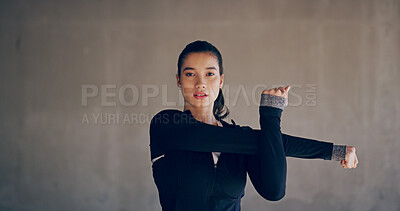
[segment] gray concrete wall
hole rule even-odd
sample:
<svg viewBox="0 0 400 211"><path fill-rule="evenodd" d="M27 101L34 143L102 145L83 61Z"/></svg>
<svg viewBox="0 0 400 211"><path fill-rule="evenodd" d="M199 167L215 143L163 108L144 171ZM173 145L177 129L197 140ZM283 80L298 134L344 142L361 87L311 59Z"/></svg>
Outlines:
<svg viewBox="0 0 400 211"><path fill-rule="evenodd" d="M279 202L268 202L257 195L249 180L242 204L244 210L400 210L400 186L400 82L400 2L396 0L343 0L207 1L16 1L0 1L0 97L0 210L160 210L157 192L152 176L149 149L148 121L155 113L166 108L182 108L175 79L177 57L186 44L197 39L207 40L217 46L223 55L225 68L225 91L233 117L238 124L259 128L257 104L263 87L270 88L277 85L292 85L289 103L282 116L282 132L294 135L356 146L360 163L356 170L344 170L337 162L288 158L287 195ZM86 105L82 100L82 87L87 86L100 89L95 97L88 97ZM98 115L109 118L109 122L95 121ZM118 97L118 92L126 90L124 97ZM123 101L134 102L130 106Z"/></svg>

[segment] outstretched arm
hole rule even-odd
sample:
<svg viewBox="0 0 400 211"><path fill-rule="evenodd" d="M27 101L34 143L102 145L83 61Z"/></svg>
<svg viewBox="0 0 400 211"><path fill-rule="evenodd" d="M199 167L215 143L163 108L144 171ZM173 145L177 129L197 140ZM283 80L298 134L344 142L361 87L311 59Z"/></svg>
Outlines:
<svg viewBox="0 0 400 211"><path fill-rule="evenodd" d="M332 160L332 158L336 159L338 157L344 159L345 153L345 146L338 146L333 144L333 143L298 137L282 133L282 138L285 150L286 156L289 157L302 158L313 159L317 159ZM332 152L335 150L335 153Z"/></svg>
<svg viewBox="0 0 400 211"><path fill-rule="evenodd" d="M309 159L313 159L317 158L327 160L339 161L342 166L347 169L356 168L358 163L358 160L356 155L356 151L355 147L351 146L341 145L334 145L333 143L321 141L299 137L288 135L282 133L282 138L284 145L285 152L287 157L304 158Z"/></svg>
<svg viewBox="0 0 400 211"><path fill-rule="evenodd" d="M258 155L258 144L259 134L251 130L246 131L235 128L222 127L210 125L196 120L191 114L189 109L184 112L176 110L163 110L154 116L151 121L150 128L150 139L151 159L172 151L181 150L203 152L214 152L212 151L245 154L249 154Z"/></svg>
<svg viewBox="0 0 400 211"><path fill-rule="evenodd" d="M349 169L357 167L358 161L356 154L356 150L354 146L338 145L334 145L333 143L321 141L288 135L282 133L282 138L284 145L285 152L287 157L303 158L310 159L321 159L328 160L339 161L342 166Z"/></svg>

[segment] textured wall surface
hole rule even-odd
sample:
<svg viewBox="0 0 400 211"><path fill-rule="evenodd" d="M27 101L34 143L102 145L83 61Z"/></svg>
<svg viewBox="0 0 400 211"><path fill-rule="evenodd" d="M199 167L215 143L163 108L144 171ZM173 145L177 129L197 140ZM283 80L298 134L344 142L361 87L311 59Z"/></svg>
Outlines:
<svg viewBox="0 0 400 211"><path fill-rule="evenodd" d="M400 186L400 69L400 2L396 0L330 0L210 1L34 1L2 0L0 7L0 210L124 210L151 211L160 210L158 195L152 176L149 148L149 121L154 114L165 108L182 109L182 100L175 83L176 64L179 53L187 43L198 39L207 40L219 48L224 58L225 76L224 90L233 119L239 124L258 128L258 103L262 89L280 85L292 85L289 103L282 116L282 131L289 134L321 140L356 146L359 160L358 168L353 170L342 169L338 162L288 158L288 180L286 197L278 202L266 201L257 194L249 181L242 203L242 210L400 210Z"/></svg>

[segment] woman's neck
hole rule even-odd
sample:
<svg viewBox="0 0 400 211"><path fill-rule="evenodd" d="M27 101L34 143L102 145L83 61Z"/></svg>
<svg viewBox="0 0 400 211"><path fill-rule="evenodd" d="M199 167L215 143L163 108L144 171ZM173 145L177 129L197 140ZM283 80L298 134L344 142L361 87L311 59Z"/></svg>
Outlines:
<svg viewBox="0 0 400 211"><path fill-rule="evenodd" d="M190 110L192 115L196 120L209 124L213 125L217 125L217 121L213 114L213 107L199 107L185 106L183 111Z"/></svg>

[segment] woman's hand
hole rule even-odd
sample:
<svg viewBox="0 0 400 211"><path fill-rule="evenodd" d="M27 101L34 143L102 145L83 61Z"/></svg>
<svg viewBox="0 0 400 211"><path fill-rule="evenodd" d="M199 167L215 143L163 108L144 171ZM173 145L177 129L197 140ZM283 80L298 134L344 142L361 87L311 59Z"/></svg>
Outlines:
<svg viewBox="0 0 400 211"><path fill-rule="evenodd" d="M347 169L356 168L358 163L357 154L356 156L356 151L355 147L351 146L347 146L346 149L346 151L345 160L340 160L342 167Z"/></svg>
<svg viewBox="0 0 400 211"><path fill-rule="evenodd" d="M267 94L276 96L286 98L286 104L285 106L289 105L288 104L288 93L290 89L290 86L288 86L284 88L283 87L273 88L274 89L265 90L261 93L266 94Z"/></svg>

